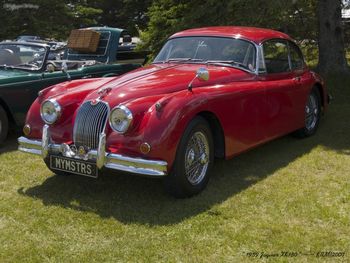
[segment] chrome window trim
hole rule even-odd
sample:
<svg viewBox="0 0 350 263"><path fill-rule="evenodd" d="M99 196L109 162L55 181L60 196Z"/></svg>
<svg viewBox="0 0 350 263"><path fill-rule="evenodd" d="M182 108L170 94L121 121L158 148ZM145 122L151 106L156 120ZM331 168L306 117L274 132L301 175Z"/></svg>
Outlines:
<svg viewBox="0 0 350 263"><path fill-rule="evenodd" d="M252 74L258 75L258 66L257 62L258 54L258 49L259 45L255 42L249 39L243 37L231 36L227 36L209 35L197 35L193 36L182 36L169 38L164 44L163 47L164 47L166 43L170 40L183 38L194 37L205 37L220 38L233 39L240 40L248 42L254 46L255 47L256 61L255 69L253 71L239 67L232 66L225 64L220 64L220 65L229 67L238 68L249 73L254 73ZM206 63L205 62L201 63L200 62L196 62L196 64L201 64L206 65ZM162 62L153 62L150 64L155 64L160 63ZM192 62L182 61L184 63L190 63Z"/></svg>
<svg viewBox="0 0 350 263"><path fill-rule="evenodd" d="M263 57L264 65L266 72L262 74L276 74L287 73L292 72L292 70L290 62L290 57L289 46L288 42L291 41L285 38L270 38L262 41L259 45L260 47L261 45L262 54L264 55L264 49L263 47L264 43L268 42L269 41L278 41L285 42L286 48L287 46L288 53L288 57L289 71L277 73L268 73L266 67L265 60L265 56L264 56Z"/></svg>
<svg viewBox="0 0 350 263"><path fill-rule="evenodd" d="M300 70L305 70L307 64L306 64L303 53L302 52L298 45L294 42L290 40L287 40L288 45L289 57L290 61L290 65L291 71ZM303 62L302 68L298 69L293 69L291 59L291 46L293 46L297 48L297 51L295 52L299 53L300 56L301 54L302 64Z"/></svg>

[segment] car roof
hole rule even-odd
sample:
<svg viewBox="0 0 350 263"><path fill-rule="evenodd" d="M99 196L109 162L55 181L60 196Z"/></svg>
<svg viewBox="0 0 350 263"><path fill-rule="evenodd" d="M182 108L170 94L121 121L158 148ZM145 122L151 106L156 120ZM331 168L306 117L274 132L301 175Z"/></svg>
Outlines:
<svg viewBox="0 0 350 263"><path fill-rule="evenodd" d="M253 27L227 26L221 26L219 27L208 27L192 29L185 30L174 34L169 38L185 37L190 36L210 36L225 37L240 38L252 41L259 44L265 40L269 39L280 38L289 40L293 40L286 34L278 31L268 29Z"/></svg>

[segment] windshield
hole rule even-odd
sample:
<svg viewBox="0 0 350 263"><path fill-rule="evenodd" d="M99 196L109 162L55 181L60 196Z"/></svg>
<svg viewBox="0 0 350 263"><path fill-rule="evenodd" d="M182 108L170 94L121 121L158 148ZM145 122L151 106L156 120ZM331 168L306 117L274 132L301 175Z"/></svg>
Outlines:
<svg viewBox="0 0 350 263"><path fill-rule="evenodd" d="M155 59L154 63L178 62L195 63L227 64L234 66L241 67L253 71L255 70L256 62L256 51L253 44L245 40L219 37L182 37L168 40Z"/></svg>
<svg viewBox="0 0 350 263"><path fill-rule="evenodd" d="M45 56L47 51L45 47L41 47L32 45L21 44L5 43L0 45L0 66L8 68L18 68L30 70L37 70L41 68L44 62Z"/></svg>

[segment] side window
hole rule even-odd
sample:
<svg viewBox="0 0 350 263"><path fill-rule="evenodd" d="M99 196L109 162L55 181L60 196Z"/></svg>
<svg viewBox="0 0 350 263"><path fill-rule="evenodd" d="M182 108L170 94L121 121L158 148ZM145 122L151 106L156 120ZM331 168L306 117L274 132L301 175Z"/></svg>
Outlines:
<svg viewBox="0 0 350 263"><path fill-rule="evenodd" d="M304 69L303 68L304 66L304 62L302 54L300 50L294 43L290 42L289 44L290 52L291 64L292 70Z"/></svg>
<svg viewBox="0 0 350 263"><path fill-rule="evenodd" d="M287 42L283 41L275 40L266 41L263 45L264 56L266 69L267 73L279 73L286 72L290 71L289 60L288 55L289 57L288 47Z"/></svg>

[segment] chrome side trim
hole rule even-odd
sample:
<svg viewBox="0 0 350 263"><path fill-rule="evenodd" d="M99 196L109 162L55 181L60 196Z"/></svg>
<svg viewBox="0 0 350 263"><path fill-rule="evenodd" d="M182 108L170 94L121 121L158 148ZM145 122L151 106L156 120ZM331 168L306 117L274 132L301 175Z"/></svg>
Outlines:
<svg viewBox="0 0 350 263"><path fill-rule="evenodd" d="M27 138L23 136L18 138L18 144L19 142L18 150L27 153L43 156L43 142L40 140L33 140L27 139ZM55 144L48 144L47 147L49 153L54 154L59 154L61 151L61 145Z"/></svg>
<svg viewBox="0 0 350 263"><path fill-rule="evenodd" d="M106 162L105 167L111 169L115 170L119 170L133 173L154 176L165 176L167 173L167 162L163 161L146 160L139 158L134 158L123 156L122 155L109 153L106 157Z"/></svg>
<svg viewBox="0 0 350 263"><path fill-rule="evenodd" d="M42 152L41 154L43 159L44 159L48 156L49 152L49 148L50 138L51 137L49 131L49 127L48 125L44 125L42 132Z"/></svg>
<svg viewBox="0 0 350 263"><path fill-rule="evenodd" d="M23 137L19 137L18 140L19 145L18 150L26 153L30 153L38 155L41 155L42 153L42 141L38 140L31 140L26 138L22 136Z"/></svg>
<svg viewBox="0 0 350 263"><path fill-rule="evenodd" d="M96 164L99 170L100 169L105 165L106 156L106 152L105 148L106 144L106 137L105 133L101 133L100 135L98 148L97 153L97 157Z"/></svg>

